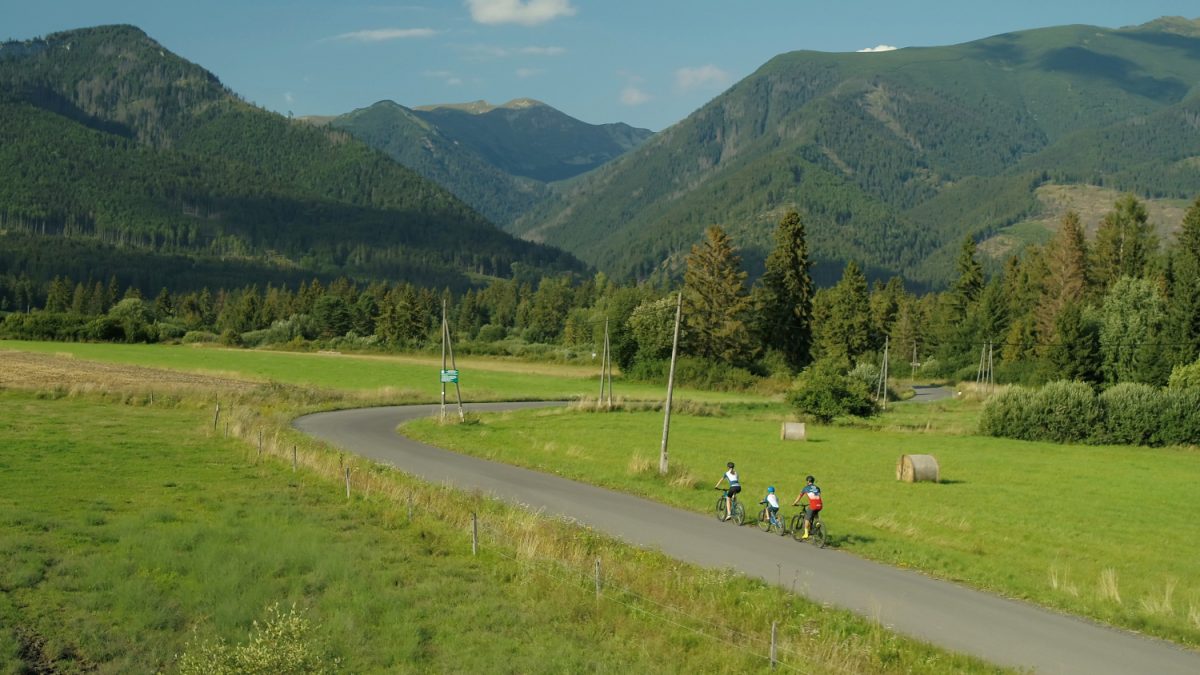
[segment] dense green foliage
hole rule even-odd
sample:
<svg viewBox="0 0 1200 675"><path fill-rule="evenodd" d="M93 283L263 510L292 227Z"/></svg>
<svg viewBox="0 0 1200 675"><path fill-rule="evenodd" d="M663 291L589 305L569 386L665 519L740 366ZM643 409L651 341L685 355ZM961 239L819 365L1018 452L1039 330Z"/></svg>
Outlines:
<svg viewBox="0 0 1200 675"><path fill-rule="evenodd" d="M770 230L783 211L797 209L806 223L818 278L854 259L874 278L900 274L909 280L943 285L954 277L954 256L965 235L980 240L1035 213L1034 189L1045 183L1101 185L1144 196L1189 198L1200 181L1200 137L1195 132L1200 99L1188 94L1200 77L1200 28L1190 21L1163 21L1126 29L1069 26L1010 33L959 45L864 54L791 53L780 55L675 126L663 131L639 148L570 185L512 228L564 248L617 277L648 278L667 257L675 263L710 223L722 223L751 261L762 259L770 248Z"/></svg>
<svg viewBox="0 0 1200 675"><path fill-rule="evenodd" d="M877 410L869 387L862 379L847 374L848 362L834 357L818 360L797 379L796 386L788 393L788 401L799 415L824 423L830 423L834 418L849 415L868 416Z"/></svg>
<svg viewBox="0 0 1200 675"><path fill-rule="evenodd" d="M114 26L61 33L27 43L6 43L0 53L0 236L4 236L5 273L46 281L54 274L101 278L117 272L122 283L150 288L168 285L179 290L316 276L398 280L465 288L473 283L468 275L510 276L514 262L544 270L580 268L567 254L506 236L451 194L341 132L324 130L268 113L238 99L206 71L171 54L133 27ZM72 254L53 259L38 252L42 248ZM172 267L181 274L167 282Z"/></svg>

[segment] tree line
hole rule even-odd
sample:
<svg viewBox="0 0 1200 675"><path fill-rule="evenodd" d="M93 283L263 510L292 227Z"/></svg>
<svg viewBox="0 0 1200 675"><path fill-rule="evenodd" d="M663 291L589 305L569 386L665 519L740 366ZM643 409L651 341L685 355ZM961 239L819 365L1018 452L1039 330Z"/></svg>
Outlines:
<svg viewBox="0 0 1200 675"><path fill-rule="evenodd" d="M712 226L688 254L682 286L616 283L604 275L546 274L517 264L513 276L459 292L404 283L358 283L345 278L177 292L164 288L152 296L135 286L123 288L117 279L72 279L61 275L42 285L22 276L0 275L0 310L9 312L1 328L10 337L70 340L171 341L217 340L254 346L283 343L382 349L422 349L439 345L443 302L456 340L481 351L550 345L585 353L601 344L607 321L615 361L629 374L651 377L662 372L670 351L676 292L682 293L684 325L681 348L695 375L717 385L742 386L764 377L790 378L810 371L843 374L880 365L886 341L892 374L973 380L983 359L993 363L997 381L1030 384L1074 379L1100 389L1131 382L1164 387L1174 370L1200 357L1200 198L1188 210L1176 241L1163 248L1155 238L1144 207L1133 195L1119 199L1090 238L1076 214L1067 213L1052 241L1008 260L999 274L987 278L974 240L963 241L952 284L941 292L911 293L899 277L870 283L857 262L849 261L836 285L819 289L813 284L805 224L797 212L788 213L777 225L764 273L751 285L737 249L721 226Z"/></svg>

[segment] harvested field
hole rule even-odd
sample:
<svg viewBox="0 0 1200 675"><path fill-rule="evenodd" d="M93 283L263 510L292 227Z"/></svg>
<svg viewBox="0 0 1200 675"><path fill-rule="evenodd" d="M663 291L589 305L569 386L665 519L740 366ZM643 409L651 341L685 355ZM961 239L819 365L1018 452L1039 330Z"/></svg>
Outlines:
<svg viewBox="0 0 1200 675"><path fill-rule="evenodd" d="M248 390L262 383L240 379L129 365L75 359L69 354L46 354L8 350L2 350L0 354L0 388L39 390L59 388L70 390L107 389L159 389L163 391L179 391Z"/></svg>

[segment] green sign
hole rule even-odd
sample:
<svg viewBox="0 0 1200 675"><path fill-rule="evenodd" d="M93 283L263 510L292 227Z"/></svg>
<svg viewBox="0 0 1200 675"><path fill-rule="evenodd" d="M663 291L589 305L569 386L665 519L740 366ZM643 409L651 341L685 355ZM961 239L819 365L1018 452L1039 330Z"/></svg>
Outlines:
<svg viewBox="0 0 1200 675"><path fill-rule="evenodd" d="M440 370L440 381L443 383L458 383L458 370Z"/></svg>

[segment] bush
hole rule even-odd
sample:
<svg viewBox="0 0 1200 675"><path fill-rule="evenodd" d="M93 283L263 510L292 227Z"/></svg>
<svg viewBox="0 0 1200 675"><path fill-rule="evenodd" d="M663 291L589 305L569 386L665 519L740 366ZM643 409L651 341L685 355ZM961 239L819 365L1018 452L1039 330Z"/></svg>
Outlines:
<svg viewBox="0 0 1200 675"><path fill-rule="evenodd" d="M214 333L206 331L187 331L180 341L184 344L205 343L212 343L218 341L218 336Z"/></svg>
<svg viewBox="0 0 1200 675"><path fill-rule="evenodd" d="M1039 431L1036 425L1032 423L1035 417L1034 408L1036 392L1020 386L1014 386L989 398L983 406L980 424L980 433L991 436L1030 440L1039 439Z"/></svg>
<svg viewBox="0 0 1200 675"><path fill-rule="evenodd" d="M747 370L733 366L723 362L714 362L694 357L681 357L676 361L675 386L684 386L716 391L744 391L752 389L759 384L759 378ZM670 361L661 359L638 359L628 374L631 379L656 382L665 382L669 375Z"/></svg>
<svg viewBox="0 0 1200 675"><path fill-rule="evenodd" d="M1152 438L1160 424L1163 401L1163 394L1161 390L1147 384L1130 382L1116 385L1102 393L1099 398L1103 413L1103 424L1096 435L1095 442L1123 444L1147 445L1152 443Z"/></svg>
<svg viewBox="0 0 1200 675"><path fill-rule="evenodd" d="M1200 359L1195 362L1184 365L1178 365L1173 368L1170 375L1168 383L1168 387L1173 389L1192 388L1200 389Z"/></svg>
<svg viewBox="0 0 1200 675"><path fill-rule="evenodd" d="M220 640L213 642L196 639L188 643L177 664L179 672L185 675L229 673L328 673L339 670L339 661L326 659L327 646L313 635L320 626L312 626L302 611L293 608L285 613L276 605L267 609L267 617L263 623L254 622L247 643L232 646Z"/></svg>
<svg viewBox="0 0 1200 675"><path fill-rule="evenodd" d="M1102 411L1096 396L1091 387L1085 383L1070 381L1058 381L1045 385L1035 396L1033 407L1034 417L1032 421L1042 429L1042 439L1063 443L1079 442L1089 439L1102 420Z"/></svg>
<svg viewBox="0 0 1200 675"><path fill-rule="evenodd" d="M502 340L507 336L507 331L503 326L492 324L487 324L480 328L475 339L479 342L494 342Z"/></svg>
<svg viewBox="0 0 1200 675"><path fill-rule="evenodd" d="M847 363L834 359L824 359L813 364L802 373L788 396L788 401L800 415L825 423L832 421L835 417L844 415L865 416L873 414L876 410L875 402L871 399L870 389L864 382L847 374Z"/></svg>
<svg viewBox="0 0 1200 675"><path fill-rule="evenodd" d="M219 341L222 345L229 346L241 346L242 344L241 335L231 328L226 328L219 337Z"/></svg>
<svg viewBox="0 0 1200 675"><path fill-rule="evenodd" d="M1158 426L1152 438L1154 444L1169 445L1200 445L1200 387L1189 387L1185 388L1173 387L1163 391Z"/></svg>

